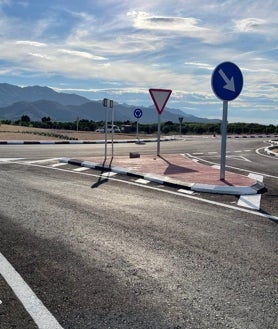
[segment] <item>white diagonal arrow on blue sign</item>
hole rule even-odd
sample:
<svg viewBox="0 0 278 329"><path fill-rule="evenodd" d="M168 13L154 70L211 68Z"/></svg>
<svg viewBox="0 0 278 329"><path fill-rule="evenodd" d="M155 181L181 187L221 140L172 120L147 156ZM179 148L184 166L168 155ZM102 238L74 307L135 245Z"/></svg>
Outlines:
<svg viewBox="0 0 278 329"><path fill-rule="evenodd" d="M222 87L224 88L231 91L235 92L234 78L232 75L231 79L228 78L225 73L222 69L219 69L219 73L225 82L227 84Z"/></svg>

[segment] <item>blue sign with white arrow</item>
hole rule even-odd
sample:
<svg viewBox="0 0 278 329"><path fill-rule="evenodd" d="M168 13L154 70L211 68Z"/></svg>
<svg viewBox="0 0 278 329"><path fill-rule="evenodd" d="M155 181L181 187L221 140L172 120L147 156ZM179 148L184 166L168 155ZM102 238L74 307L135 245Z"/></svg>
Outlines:
<svg viewBox="0 0 278 329"><path fill-rule="evenodd" d="M142 111L142 110L138 108L139 109L135 109L134 112L135 119L136 117L137 119L142 117L143 112Z"/></svg>
<svg viewBox="0 0 278 329"><path fill-rule="evenodd" d="M226 101L230 101L238 97L241 92L243 85L243 76L238 66L231 62L223 62L216 67L212 75L211 82L212 88L216 96L222 100Z"/></svg>

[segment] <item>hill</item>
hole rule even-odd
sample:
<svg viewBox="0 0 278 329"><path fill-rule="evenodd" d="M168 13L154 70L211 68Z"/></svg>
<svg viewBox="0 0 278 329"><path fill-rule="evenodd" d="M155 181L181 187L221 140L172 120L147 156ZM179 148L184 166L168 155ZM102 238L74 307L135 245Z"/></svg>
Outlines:
<svg viewBox="0 0 278 329"><path fill-rule="evenodd" d="M75 121L77 118L96 121L100 121L105 120L105 110L101 101L91 101L84 97L75 94L59 93L50 88L37 86L29 87L20 87L4 83L0 83L0 120L18 120L24 115L28 115L32 121L39 121L44 117L49 117L54 121ZM162 115L162 120L165 121L179 122L178 118L183 117L185 122L189 122L212 123L219 122L219 120L212 120L205 118L201 118L189 115L178 109L172 109L166 107ZM114 119L117 121L136 121L133 112L136 106L124 104L119 104L114 102ZM153 105L149 107L139 107L143 110L143 115L140 119L140 123L153 123L157 122L157 113ZM108 109L108 120L111 120L112 109Z"/></svg>

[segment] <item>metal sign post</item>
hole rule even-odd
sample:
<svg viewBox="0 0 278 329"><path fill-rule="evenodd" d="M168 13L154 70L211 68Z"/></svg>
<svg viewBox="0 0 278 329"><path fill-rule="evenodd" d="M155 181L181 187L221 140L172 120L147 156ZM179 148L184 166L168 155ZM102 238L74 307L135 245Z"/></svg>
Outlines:
<svg viewBox="0 0 278 329"><path fill-rule="evenodd" d="M221 154L220 173L220 179L223 180L225 179L225 175L226 157L226 147L227 129L227 123L228 105L228 101L223 101L223 111L222 115L221 132L222 137L221 142Z"/></svg>
<svg viewBox="0 0 278 329"><path fill-rule="evenodd" d="M233 63L229 62L223 62L216 67L212 75L211 81L211 85L213 90L215 94L219 99L223 100L223 109L221 131L222 138L221 143L221 152L220 175L220 179L225 180L226 153L227 126L228 102L236 98L241 92L243 85L243 77L241 72L237 65Z"/></svg>
<svg viewBox="0 0 278 329"><path fill-rule="evenodd" d="M113 100L112 100L105 98L104 98L102 103L105 108L105 161L107 158L107 129L108 111L108 107L111 108L113 108ZM113 146L113 128L114 114L112 110L112 159L113 157L113 151L114 153Z"/></svg>
<svg viewBox="0 0 278 329"><path fill-rule="evenodd" d="M106 106L105 111L105 161L107 158L107 124L108 110Z"/></svg>
<svg viewBox="0 0 278 329"><path fill-rule="evenodd" d="M112 138L111 136L112 144L112 151L111 149L112 155L112 160L114 156L114 108L112 108L112 118L111 122L112 128Z"/></svg>
<svg viewBox="0 0 278 329"><path fill-rule="evenodd" d="M181 131L182 123L184 118L183 117L179 117L179 121L180 125L179 129L179 133L181 136Z"/></svg>
<svg viewBox="0 0 278 329"><path fill-rule="evenodd" d="M160 154L160 143L161 127L161 117L159 113L158 115L158 122L157 137L157 156L161 155Z"/></svg>

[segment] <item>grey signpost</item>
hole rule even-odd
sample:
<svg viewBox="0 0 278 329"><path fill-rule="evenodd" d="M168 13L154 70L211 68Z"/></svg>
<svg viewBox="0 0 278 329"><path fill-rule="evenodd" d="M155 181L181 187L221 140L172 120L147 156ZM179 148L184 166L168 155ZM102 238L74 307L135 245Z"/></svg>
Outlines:
<svg viewBox="0 0 278 329"><path fill-rule="evenodd" d="M160 117L162 112L165 107L168 100L172 92L172 90L166 89L149 89L149 92L153 101L155 106L158 113L158 122L157 141L157 154L159 157L160 153L160 125L161 119Z"/></svg>
<svg viewBox="0 0 278 329"><path fill-rule="evenodd" d="M217 66L213 72L211 80L211 85L214 93L219 99L223 100L223 109L221 131L222 138L221 141L221 153L220 176L220 180L225 180L226 152L227 126L228 106L228 102L238 97L241 92L243 85L243 76L238 66L231 62L223 62Z"/></svg>
<svg viewBox="0 0 278 329"><path fill-rule="evenodd" d="M177 118L179 119L180 126L179 129L179 133L181 136L181 131L182 123L184 118L182 117Z"/></svg>
<svg viewBox="0 0 278 329"><path fill-rule="evenodd" d="M108 114L107 110L108 108L112 108L113 111L113 100L112 100L105 98L104 98L102 103L105 108L105 161L107 158L107 126ZM112 159L113 157L113 134L112 136ZM114 115L112 115L112 120L114 120ZM113 130L113 121L112 123L112 132Z"/></svg>

